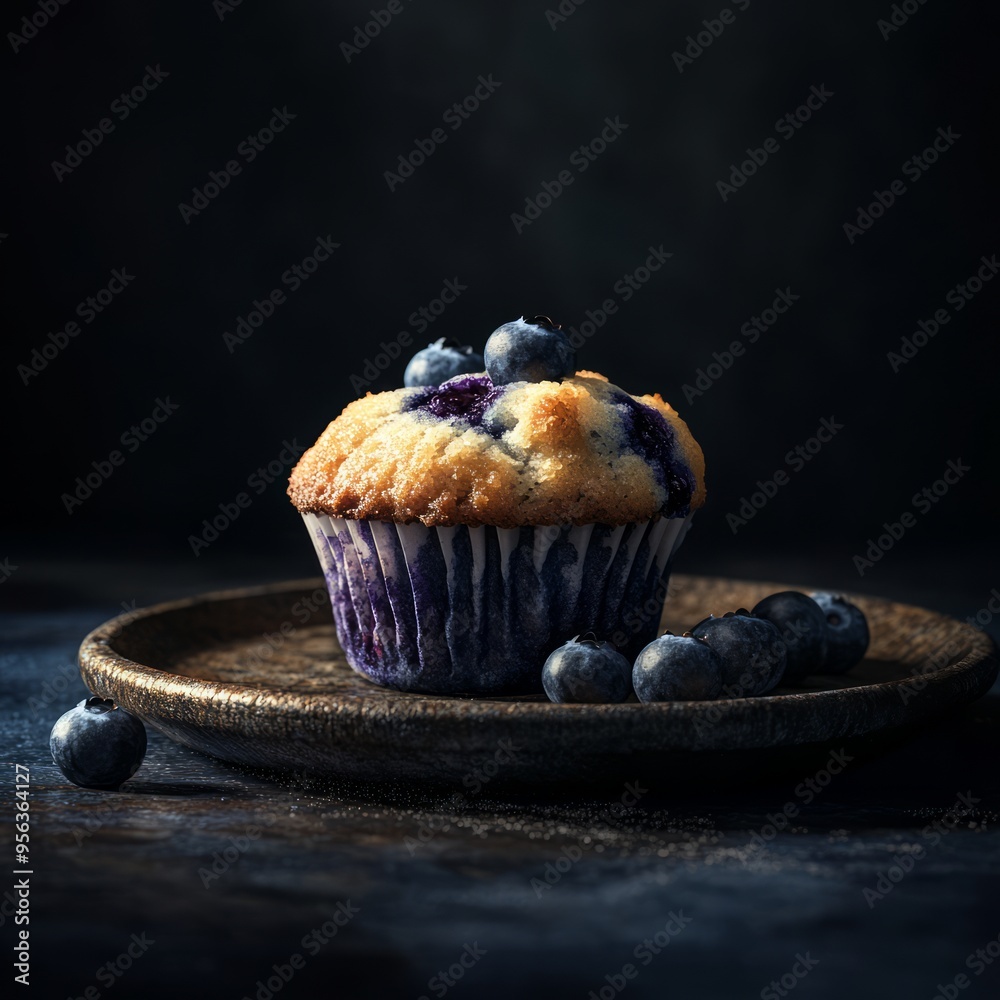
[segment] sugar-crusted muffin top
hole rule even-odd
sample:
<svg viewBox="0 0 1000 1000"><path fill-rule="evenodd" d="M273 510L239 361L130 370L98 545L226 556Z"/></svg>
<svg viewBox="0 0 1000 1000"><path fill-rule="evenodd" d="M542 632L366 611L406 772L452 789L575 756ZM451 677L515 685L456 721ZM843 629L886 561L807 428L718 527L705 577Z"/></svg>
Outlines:
<svg viewBox="0 0 1000 1000"><path fill-rule="evenodd" d="M621 524L655 517L683 517L705 502L703 453L678 413L657 394L634 397L593 372L580 371L560 381L518 382L495 386L485 373L458 376L437 386L399 389L368 395L349 404L298 462L291 475L288 494L299 511L401 523L510 527L552 524Z"/></svg>

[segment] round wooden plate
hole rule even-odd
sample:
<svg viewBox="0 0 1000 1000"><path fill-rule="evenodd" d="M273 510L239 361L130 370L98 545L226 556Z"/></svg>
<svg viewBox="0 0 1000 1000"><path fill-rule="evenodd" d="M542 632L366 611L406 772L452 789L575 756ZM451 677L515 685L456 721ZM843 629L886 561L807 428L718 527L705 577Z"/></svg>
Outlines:
<svg viewBox="0 0 1000 1000"><path fill-rule="evenodd" d="M873 641L865 661L844 676L811 676L799 688L780 688L766 697L652 704L558 705L539 697L460 698L401 693L376 686L349 668L337 641L322 579L211 594L154 606L109 621L88 635L80 648L81 675L94 692L115 701L174 740L231 763L367 781L429 782L476 790L486 785L646 780L669 786L727 779L745 780L778 769L802 770L836 749L855 754L906 734L936 716L983 696L998 676L997 648L986 634L941 614L880 599L850 596L868 616ZM673 577L663 625L679 632L710 613L752 606L763 596L781 590L815 588L680 575Z"/></svg>

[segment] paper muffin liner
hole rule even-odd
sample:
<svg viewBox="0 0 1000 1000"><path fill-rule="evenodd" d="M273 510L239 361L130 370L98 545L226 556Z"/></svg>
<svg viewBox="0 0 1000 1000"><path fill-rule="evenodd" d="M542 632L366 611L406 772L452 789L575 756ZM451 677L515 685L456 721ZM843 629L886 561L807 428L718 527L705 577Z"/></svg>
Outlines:
<svg viewBox="0 0 1000 1000"><path fill-rule="evenodd" d="M347 519L304 513L304 519L325 574L338 635L350 666L379 684L406 691L447 694L487 694L541 691L541 668L550 651L588 629L613 640L629 659L657 635L672 559L689 526L690 518L662 518L616 526L596 524L508 528L455 526L441 527Z"/></svg>

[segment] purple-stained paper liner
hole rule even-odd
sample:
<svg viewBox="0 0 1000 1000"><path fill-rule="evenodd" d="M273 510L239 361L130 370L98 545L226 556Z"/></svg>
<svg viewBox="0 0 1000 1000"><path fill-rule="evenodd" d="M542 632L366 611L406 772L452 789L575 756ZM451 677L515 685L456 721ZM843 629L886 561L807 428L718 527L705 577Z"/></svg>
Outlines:
<svg viewBox="0 0 1000 1000"><path fill-rule="evenodd" d="M335 518L307 513L303 516L324 571L339 639L351 666L380 685L402 690L444 694L491 694L541 691L541 668L549 652L572 637L592 628L601 638L612 638L629 659L655 637L663 607L672 557L688 529L691 518L660 518L618 526L442 527Z"/></svg>

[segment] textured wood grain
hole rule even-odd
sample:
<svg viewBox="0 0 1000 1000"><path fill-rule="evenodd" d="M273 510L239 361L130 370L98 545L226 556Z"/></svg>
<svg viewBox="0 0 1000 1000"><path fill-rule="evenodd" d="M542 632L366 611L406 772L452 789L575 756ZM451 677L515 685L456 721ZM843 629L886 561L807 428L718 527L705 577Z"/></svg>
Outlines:
<svg viewBox="0 0 1000 1000"><path fill-rule="evenodd" d="M110 697L177 741L231 762L281 769L308 770L360 780L459 781L507 745L515 748L498 765L497 782L613 781L645 774L677 773L679 783L754 774L849 742L863 748L905 733L921 722L983 696L997 676L996 650L988 636L953 619L922 609L873 598L853 597L869 618L873 639L866 661L844 676L810 676L800 687L778 690L765 697L686 703L599 705L553 705L541 697L459 698L408 694L377 687L349 668L339 648L320 579L219 594L156 606L99 627L86 638L79 653L83 678L96 693ZM789 585L679 576L672 583L664 624L679 632L706 615L746 606Z"/></svg>

